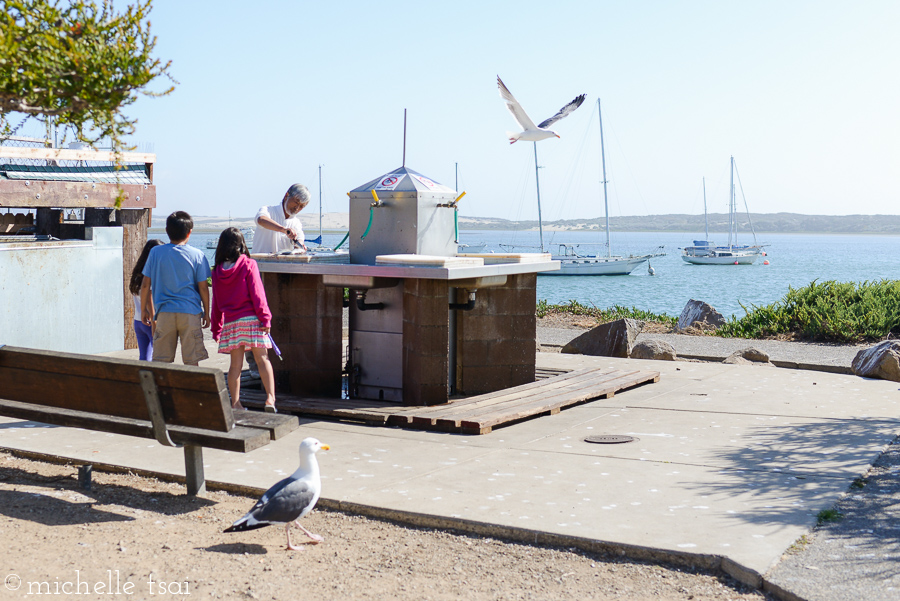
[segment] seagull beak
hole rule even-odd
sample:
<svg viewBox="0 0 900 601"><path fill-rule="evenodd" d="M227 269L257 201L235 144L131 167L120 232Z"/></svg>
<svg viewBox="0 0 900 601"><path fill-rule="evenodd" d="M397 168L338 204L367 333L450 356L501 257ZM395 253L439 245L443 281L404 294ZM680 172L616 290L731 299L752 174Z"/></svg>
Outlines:
<svg viewBox="0 0 900 601"><path fill-rule="evenodd" d="M555 134L557 138L561 138L562 137L557 134Z"/></svg>
<svg viewBox="0 0 900 601"><path fill-rule="evenodd" d="M330 450L330 446L326 444L322 444L320 448L323 450Z"/></svg>

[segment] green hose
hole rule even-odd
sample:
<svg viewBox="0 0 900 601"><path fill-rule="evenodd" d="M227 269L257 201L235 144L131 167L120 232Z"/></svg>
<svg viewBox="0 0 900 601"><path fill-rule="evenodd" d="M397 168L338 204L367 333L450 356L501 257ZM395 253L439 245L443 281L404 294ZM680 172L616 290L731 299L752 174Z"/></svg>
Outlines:
<svg viewBox="0 0 900 601"><path fill-rule="evenodd" d="M458 208L454 206L454 217L455 239L455 243L459 244L459 238L458 215Z"/></svg>
<svg viewBox="0 0 900 601"><path fill-rule="evenodd" d="M364 233L362 234L361 239L364 239L367 235L368 234L372 224L373 220L374 211L374 207L370 205L370 212L368 224L366 229Z"/></svg>
<svg viewBox="0 0 900 601"><path fill-rule="evenodd" d="M333 251L337 251L347 240L349 237L349 230L347 233L341 241L333 250Z"/></svg>

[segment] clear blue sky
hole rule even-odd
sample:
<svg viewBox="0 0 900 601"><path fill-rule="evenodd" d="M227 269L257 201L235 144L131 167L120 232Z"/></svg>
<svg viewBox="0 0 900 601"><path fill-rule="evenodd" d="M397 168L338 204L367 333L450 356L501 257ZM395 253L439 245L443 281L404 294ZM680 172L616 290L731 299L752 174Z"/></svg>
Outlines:
<svg viewBox="0 0 900 601"><path fill-rule="evenodd" d="M252 216L260 205L277 203L291 182L307 183L318 203L317 167L322 163L325 211L347 211L346 192L402 164L403 109L408 109L407 166L452 187L458 162L462 215L530 219L536 218L532 143L509 144L504 133L516 126L496 91L498 74L537 123L582 92L589 98L580 109L553 127L563 136L538 143L544 219L602 216L596 98L602 100L612 216L702 212L701 177L706 177L710 212L726 211L729 156L734 154L751 211L841 215L897 213L900 179L900 1L793 1L489 2L227 2L156 0L151 19L159 57L174 61L170 72L181 83L169 98L142 99L127 112L140 118L134 141L151 145L157 157L158 212L184 209L196 215Z"/></svg>

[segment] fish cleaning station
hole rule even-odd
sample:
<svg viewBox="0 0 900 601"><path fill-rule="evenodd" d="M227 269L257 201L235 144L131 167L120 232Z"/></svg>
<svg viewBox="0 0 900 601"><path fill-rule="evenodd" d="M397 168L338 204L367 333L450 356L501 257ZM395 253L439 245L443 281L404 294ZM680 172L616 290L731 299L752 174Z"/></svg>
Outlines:
<svg viewBox="0 0 900 601"><path fill-rule="evenodd" d="M273 360L279 409L397 425L479 433L490 433L492 426L559 409L545 389L535 384L536 273L560 269L547 253L458 255L457 208L462 194L404 166L350 191L349 254L317 255L255 255L273 314L272 332L280 337L281 360ZM561 406L582 402L659 377L657 372L644 372L610 386L575 379ZM477 403L485 419L465 420L457 417L460 406ZM344 349L342 312L345 302L349 304L348 349ZM247 390L249 407L258 400ZM521 416L523 405L534 406Z"/></svg>

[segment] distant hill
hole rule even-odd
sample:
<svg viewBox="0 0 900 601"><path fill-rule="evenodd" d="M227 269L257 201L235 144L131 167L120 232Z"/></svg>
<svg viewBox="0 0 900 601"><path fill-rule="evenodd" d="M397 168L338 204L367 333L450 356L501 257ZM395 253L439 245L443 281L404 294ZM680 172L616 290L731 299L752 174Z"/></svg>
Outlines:
<svg viewBox="0 0 900 601"><path fill-rule="evenodd" d="M842 216L806 215L791 213L751 214L750 219L757 233L834 233L857 234L900 234L900 215L850 215ZM704 215L668 214L662 215L610 217L610 231L704 232ZM511 221L498 218L470 218L460 216L459 220L461 229L508 229L525 230L538 228L537 221ZM606 218L599 217L594 219L563 220L544 223L544 229L552 231L604 231ZM729 230L729 215L720 213L708 215L710 231L720 232ZM739 231L750 231L747 214L737 215Z"/></svg>
<svg viewBox="0 0 900 601"><path fill-rule="evenodd" d="M822 233L845 234L883 234L900 235L900 215L848 215L842 216L808 215L792 213L750 214L755 231L759 233ZM668 214L662 215L610 217L610 231L687 232L702 233L704 229L704 215ZM460 229L475 230L538 230L538 221L514 221L498 218L459 216ZM604 231L606 219L599 217L591 219L562 220L544 223L544 229L550 231ZM219 231L229 225L227 217L194 216L196 230ZM346 231L349 223L348 213L328 213L323 216L323 229L330 231ZM728 214L709 214L709 230L716 232L729 231ZM318 213L301 213L301 220L307 233L318 230ZM231 218L231 225L238 227L250 227L254 225L252 217ZM747 214L738 215L738 229L742 232L749 231ZM165 224L165 216L155 212L152 227L162 229Z"/></svg>

